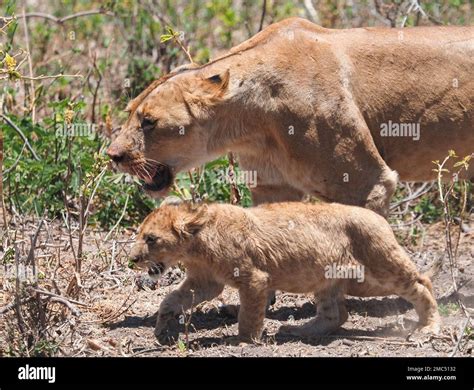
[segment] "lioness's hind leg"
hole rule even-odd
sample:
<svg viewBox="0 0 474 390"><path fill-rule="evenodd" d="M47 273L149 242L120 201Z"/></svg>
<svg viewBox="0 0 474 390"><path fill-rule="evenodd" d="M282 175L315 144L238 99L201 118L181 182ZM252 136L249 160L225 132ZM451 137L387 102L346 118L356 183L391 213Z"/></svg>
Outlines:
<svg viewBox="0 0 474 390"><path fill-rule="evenodd" d="M334 287L324 292L319 292L316 296L318 301L317 304L317 313L316 317L300 326L296 326L288 325L280 327L279 332L281 334L286 334L303 337L310 337L326 335L336 330L347 320L348 316L343 291L338 287Z"/></svg>

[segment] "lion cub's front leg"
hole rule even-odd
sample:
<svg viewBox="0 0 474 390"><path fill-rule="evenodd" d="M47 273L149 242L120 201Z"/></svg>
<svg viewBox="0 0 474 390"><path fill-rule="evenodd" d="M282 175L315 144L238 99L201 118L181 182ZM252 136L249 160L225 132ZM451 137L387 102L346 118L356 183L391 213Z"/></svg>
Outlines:
<svg viewBox="0 0 474 390"><path fill-rule="evenodd" d="M161 304L159 309L154 333L160 342L168 341L171 339L177 339L179 332L179 325L176 316L181 314L193 306L197 305L202 302L213 299L222 292L224 285L209 279L196 278L190 276L182 283L178 289L168 294Z"/></svg>
<svg viewBox="0 0 474 390"><path fill-rule="evenodd" d="M268 290L258 290L251 288L243 287L239 289L240 301L240 308L238 318L239 340L251 343L259 340L262 333L267 304L268 294Z"/></svg>

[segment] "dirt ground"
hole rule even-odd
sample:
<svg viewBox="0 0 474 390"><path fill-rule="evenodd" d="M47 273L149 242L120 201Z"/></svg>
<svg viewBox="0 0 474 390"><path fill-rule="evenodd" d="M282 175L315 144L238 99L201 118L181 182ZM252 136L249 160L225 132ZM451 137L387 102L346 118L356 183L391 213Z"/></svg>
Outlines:
<svg viewBox="0 0 474 390"><path fill-rule="evenodd" d="M219 299L201 304L185 317L189 325L183 327L179 342L164 346L159 345L153 334L154 315L162 299L183 280L186 271L176 268L163 277L159 286L152 285L146 276L129 269L127 255L134 234L130 230L104 241L106 232L89 233L85 239L85 254L78 288L73 266L74 261L67 230L57 221L45 223L38 235L35 252L36 271L40 277L36 288L70 300L69 306L43 294L40 302L48 320L45 332L50 347L59 356L328 356L451 356L469 356L473 354L474 339L471 327L466 327L466 316L459 304L458 297L471 315L474 308L474 286L472 279L474 272L474 215L460 238L458 253L458 275L459 295L453 294L451 273L447 257L443 259L443 267L433 283L443 322L442 333L437 336L410 336L417 317L411 305L398 297L348 298L349 319L338 332L329 336L312 339L287 338L276 335L279 325L289 322L303 323L315 315L315 307L310 296L278 292L276 303L267 312L263 342L258 345L235 345L228 341L237 334L237 321L232 308L223 304L238 304L238 292L227 287ZM441 223L422 226L422 235L415 241L404 231L398 231L397 236L421 270L427 270L444 252L444 229ZM0 356L15 355L27 341L19 328L17 311L13 308L2 315L6 325L0 328ZM38 221L18 221L9 227L16 230L20 265L25 262L29 252L30 235L37 229ZM14 301L15 283L11 263L2 265L4 272L1 279L2 301L5 305ZM34 329L40 320L30 303L21 306L26 329ZM77 238L73 238L73 246L77 244Z"/></svg>

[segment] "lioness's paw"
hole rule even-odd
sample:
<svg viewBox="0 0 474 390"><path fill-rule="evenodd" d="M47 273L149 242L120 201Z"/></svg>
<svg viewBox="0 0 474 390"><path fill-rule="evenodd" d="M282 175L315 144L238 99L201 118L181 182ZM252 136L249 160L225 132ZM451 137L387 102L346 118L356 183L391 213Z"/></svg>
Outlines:
<svg viewBox="0 0 474 390"><path fill-rule="evenodd" d="M226 345L237 346L244 346L249 345L249 342L242 340L241 337L237 336L229 336L231 337L227 337L225 340Z"/></svg>
<svg viewBox="0 0 474 390"><path fill-rule="evenodd" d="M219 306L219 312L225 316L232 318L236 318L238 317L239 309L239 305L229 304L224 304Z"/></svg>

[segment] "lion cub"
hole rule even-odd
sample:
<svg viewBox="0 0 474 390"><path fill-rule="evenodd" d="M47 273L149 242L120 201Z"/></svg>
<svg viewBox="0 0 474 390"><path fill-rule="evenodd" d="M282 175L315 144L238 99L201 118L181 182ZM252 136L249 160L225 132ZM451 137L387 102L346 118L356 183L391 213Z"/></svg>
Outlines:
<svg viewBox="0 0 474 390"><path fill-rule="evenodd" d="M318 301L316 317L301 326L283 326L279 332L300 336L323 335L335 330L348 319L344 295L363 296L382 296L396 294L412 303L419 317L419 326L423 332L439 332L440 320L429 277L418 274L416 267L397 242L389 225L384 218L367 209L339 204L310 204L291 202L270 204L248 209L224 204L192 206L188 204L165 205L154 211L144 220L131 253L131 260L141 268L148 268L153 273L163 273L167 268L180 262L186 267L187 277L178 289L169 294L160 304L155 331L157 338L169 337L176 322L175 317L192 306L219 296L226 284L237 288L240 296L239 335L244 342L258 340L261 336L269 291L280 290L296 293L314 293Z"/></svg>

